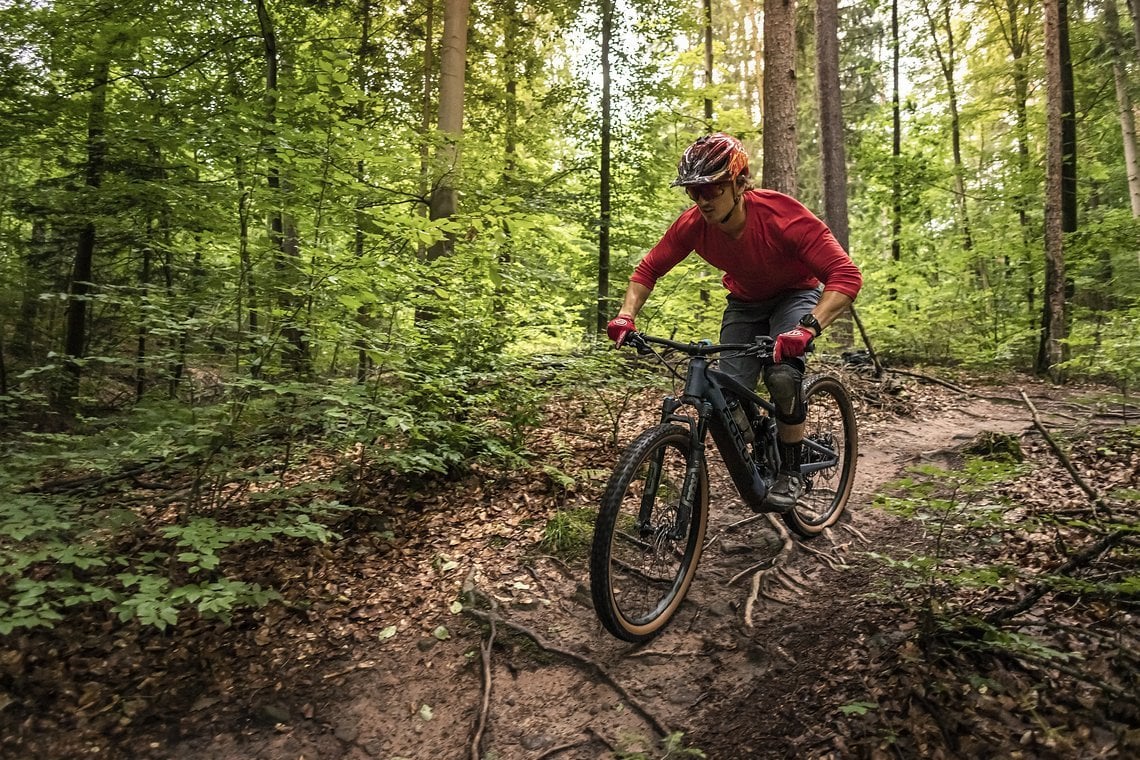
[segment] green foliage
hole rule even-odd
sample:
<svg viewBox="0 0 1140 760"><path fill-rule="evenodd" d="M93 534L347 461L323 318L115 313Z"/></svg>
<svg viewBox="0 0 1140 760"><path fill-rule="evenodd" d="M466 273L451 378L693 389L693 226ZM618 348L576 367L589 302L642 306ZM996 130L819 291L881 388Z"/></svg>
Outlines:
<svg viewBox="0 0 1140 760"><path fill-rule="evenodd" d="M919 554L900 559L872 553L875 558L900 572L904 587L927 589L930 596L946 594L938 588L987 588L998 587L1016 576L1017 569L1003 564L988 564L960 554L967 550L953 547L947 539L970 536L976 547L1000 541L1001 532L1005 529L1005 514L1010 508L1009 500L996 493L996 486L1015 479L1028 471L1027 466L1007 456L1008 444L991 445L998 437L982 436L970 445L987 449L985 456L965 458L959 469L949 470L933 465L925 465L908 468L909 476L884 485L874 498L875 506L897 515L923 522L936 538L933 554ZM996 448L998 456L989 453Z"/></svg>
<svg viewBox="0 0 1140 760"><path fill-rule="evenodd" d="M560 509L547 522L544 528L541 544L544 550L563 556L574 558L583 556L587 551L593 536L593 528L597 513L592 509Z"/></svg>
<svg viewBox="0 0 1140 760"><path fill-rule="evenodd" d="M844 715L849 716L853 715L858 716L864 715L871 711L879 708L878 703L861 701L856 701L840 706L840 712Z"/></svg>
<svg viewBox="0 0 1140 760"><path fill-rule="evenodd" d="M639 737L623 737L621 746L615 756L621 760L668 760L672 758L681 758L690 757L703 758L707 755L700 749L692 747L686 747L683 740L684 734L679 731L670 734L661 740L659 749L640 749L638 745L645 746L649 742Z"/></svg>
<svg viewBox="0 0 1140 760"><path fill-rule="evenodd" d="M140 546L130 547L126 540L148 534L137 514L128 509L92 509L80 499L16 493L6 490L0 512L0 634L22 627L50 626L62 619L69 609L105 605L123 621L132 619L161 629L176 623L182 610L193 609L201 617L227 619L236 608L263 605L279 597L275 591L225 575L224 551L259 543L277 542L285 537L325 543L336 535L313 517L328 517L343 506L318 500L285 511L270 521L237 526L221 525L211 518L193 517L185 522L165 526ZM200 577L197 583L180 583L177 578Z"/></svg>

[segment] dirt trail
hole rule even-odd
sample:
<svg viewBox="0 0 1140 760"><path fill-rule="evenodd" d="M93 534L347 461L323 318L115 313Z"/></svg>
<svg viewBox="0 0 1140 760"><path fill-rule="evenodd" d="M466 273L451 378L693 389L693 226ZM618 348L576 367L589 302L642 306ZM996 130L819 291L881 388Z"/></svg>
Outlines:
<svg viewBox="0 0 1140 760"><path fill-rule="evenodd" d="M535 556L497 577L480 577L481 589L495 599L500 614L533 633L550 646L573 652L600 667L628 693L625 699L588 665L574 664L499 624L489 662L492 685L482 757L512 760L607 758L650 748L653 731L646 713L713 758L844 757L829 726L840 718L840 707L861 698L857 657L869 647L890 646L907 635L867 601L867 592L889 593L881 567L867 552L904 555L923 540L919 527L870 507L873 492L912 462L939 459L982 430L1019 433L1031 425L1027 412L1018 406L966 400L946 392L919 419L860 409L861 441L857 480L848 516L840 526L792 555L781 582L755 604L751 627L743 622L749 582L727 585L734 574L778 552L782 544L765 517L724 536L705 552L688 600L669 628L648 646L635 648L613 639L600 628L590 606L586 562ZM441 609L419 624L422 632L446 625L448 639L410 632L381 642L371 639L317 663L304 690L285 680L251 706L254 717L240 729L220 722L207 735L155 749L155 756L195 758L471 758L470 740L483 696L481 647L489 633L468 616ZM722 468L714 467L710 536L751 514L736 498Z"/></svg>

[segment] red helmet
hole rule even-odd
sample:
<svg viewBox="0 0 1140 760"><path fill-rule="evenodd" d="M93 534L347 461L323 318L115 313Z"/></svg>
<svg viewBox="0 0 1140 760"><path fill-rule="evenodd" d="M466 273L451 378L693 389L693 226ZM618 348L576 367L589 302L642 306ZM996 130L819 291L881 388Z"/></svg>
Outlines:
<svg viewBox="0 0 1140 760"><path fill-rule="evenodd" d="M737 138L721 132L701 137L686 149L679 161L676 178L671 186L684 186L734 181L740 176L749 177L748 156L742 144Z"/></svg>

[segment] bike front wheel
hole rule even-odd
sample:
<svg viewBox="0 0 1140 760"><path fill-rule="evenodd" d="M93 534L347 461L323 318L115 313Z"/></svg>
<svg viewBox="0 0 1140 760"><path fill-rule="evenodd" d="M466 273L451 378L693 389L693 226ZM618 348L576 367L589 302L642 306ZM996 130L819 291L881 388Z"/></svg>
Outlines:
<svg viewBox="0 0 1140 760"><path fill-rule="evenodd" d="M854 409L846 389L838 379L824 374L806 379L803 389L807 413L802 460L805 489L796 506L782 516L788 527L799 536L810 537L817 535L841 518L851 492L855 474L858 442Z"/></svg>
<svg viewBox="0 0 1140 760"><path fill-rule="evenodd" d="M595 528L590 561L591 588L596 614L609 632L626 641L643 642L658 634L678 610L695 574L707 525L709 496L708 473L703 460L689 468L694 454L688 429L666 424L645 431L623 452L605 490ZM688 485L689 497L684 498L689 470L694 473Z"/></svg>

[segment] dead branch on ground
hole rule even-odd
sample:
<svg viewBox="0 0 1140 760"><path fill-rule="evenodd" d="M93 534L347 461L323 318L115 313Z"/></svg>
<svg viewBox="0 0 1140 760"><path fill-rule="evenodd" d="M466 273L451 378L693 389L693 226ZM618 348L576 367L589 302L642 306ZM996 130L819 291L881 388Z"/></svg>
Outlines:
<svg viewBox="0 0 1140 760"><path fill-rule="evenodd" d="M974 392L967 389L944 380L916 372L891 368L886 368L886 373L902 375L942 386L968 396L974 396Z"/></svg>
<svg viewBox="0 0 1140 760"><path fill-rule="evenodd" d="M1078 472L1067 455L1044 426L1035 406L1023 390L1019 389L1021 397L1032 415L1034 426L1042 435L1054 453L1079 487L1086 493L1095 508L1102 508L1110 512L1109 507L1095 489L1088 485Z"/></svg>
<svg viewBox="0 0 1140 760"><path fill-rule="evenodd" d="M1125 530L1118 530L1103 536L1096 542L1086 547L1060 566L1050 572L1046 576L1071 575L1077 570L1093 562L1102 554L1110 549L1130 534ZM1053 584L1045 581L1038 583L1017 602L995 611L985 617L985 622L996 626L1008 621L1033 607L1036 603L1054 588Z"/></svg>

